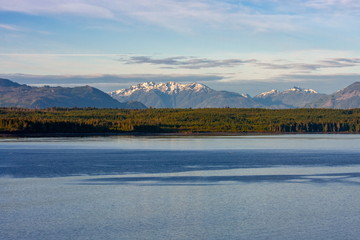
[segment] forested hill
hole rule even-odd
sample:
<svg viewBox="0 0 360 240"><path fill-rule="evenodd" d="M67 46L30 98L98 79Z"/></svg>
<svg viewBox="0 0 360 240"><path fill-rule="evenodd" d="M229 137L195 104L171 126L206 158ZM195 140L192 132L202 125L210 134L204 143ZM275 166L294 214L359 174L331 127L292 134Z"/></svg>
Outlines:
<svg viewBox="0 0 360 240"><path fill-rule="evenodd" d="M324 109L284 109L280 110L260 109L234 109L230 108L216 109L150 109L136 110L114 109L97 109L93 108L79 109L54 108L41 110L9 108L0 108L0 133L18 134L23 133L34 133L38 134L47 133L131 133L139 132L152 133L236 133L340 133L360 133L360 109L346 110Z"/></svg>

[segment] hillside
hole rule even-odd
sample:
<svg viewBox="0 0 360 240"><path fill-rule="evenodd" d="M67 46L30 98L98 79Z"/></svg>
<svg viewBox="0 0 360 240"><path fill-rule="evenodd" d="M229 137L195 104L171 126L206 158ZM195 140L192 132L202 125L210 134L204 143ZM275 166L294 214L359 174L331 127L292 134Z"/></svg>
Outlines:
<svg viewBox="0 0 360 240"><path fill-rule="evenodd" d="M343 109L360 108L360 82L356 82L343 89L338 91L335 93L324 97L319 100L314 102L307 105L307 107L320 108L330 108Z"/></svg>
<svg viewBox="0 0 360 240"><path fill-rule="evenodd" d="M107 94L95 88L88 86L70 88L66 87L33 87L16 83L6 79L0 79L0 107L40 108L59 107L75 107L82 108L86 107L105 108L145 108L145 106L137 102L128 102L122 103L112 98Z"/></svg>

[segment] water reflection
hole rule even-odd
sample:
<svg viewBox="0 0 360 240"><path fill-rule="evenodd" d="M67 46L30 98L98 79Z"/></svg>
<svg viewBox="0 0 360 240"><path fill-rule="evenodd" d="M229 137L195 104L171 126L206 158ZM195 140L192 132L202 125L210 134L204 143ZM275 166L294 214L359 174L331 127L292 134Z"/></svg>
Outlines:
<svg viewBox="0 0 360 240"><path fill-rule="evenodd" d="M143 186L178 185L187 185L191 186L198 185L218 185L240 183L255 183L266 182L275 183L288 182L308 183L325 184L336 183L360 185L360 172L348 172L346 173L308 174L296 175L258 175L236 176L166 176L126 177L94 178L86 179L76 184L95 185L115 185L130 184Z"/></svg>
<svg viewBox="0 0 360 240"><path fill-rule="evenodd" d="M69 137L47 138L0 138L0 149L22 148L25 149L124 149L161 150L200 150L249 149L280 149L325 150L360 150L360 135L342 134L303 134L291 135L286 135L232 136L109 136L105 137L101 136L93 137Z"/></svg>
<svg viewBox="0 0 360 240"><path fill-rule="evenodd" d="M295 135L279 136L211 137L134 137L39 139L0 140L0 225L1 239L53 240L68 239L154 239L158 240L197 239L211 240L224 239L285 239L290 240L309 239L313 240L334 239L358 240L360 235L360 190L360 135Z"/></svg>
<svg viewBox="0 0 360 240"><path fill-rule="evenodd" d="M91 149L87 150L81 149L0 149L0 167L1 169L0 176L29 177L53 177L83 175L107 175L137 173L141 174L146 173L168 173L219 170L225 169L278 167L279 166L337 166L356 165L360 164L360 154L356 152L334 151L265 150L226 150L216 151L212 150L202 151L171 151L125 150L99 149Z"/></svg>

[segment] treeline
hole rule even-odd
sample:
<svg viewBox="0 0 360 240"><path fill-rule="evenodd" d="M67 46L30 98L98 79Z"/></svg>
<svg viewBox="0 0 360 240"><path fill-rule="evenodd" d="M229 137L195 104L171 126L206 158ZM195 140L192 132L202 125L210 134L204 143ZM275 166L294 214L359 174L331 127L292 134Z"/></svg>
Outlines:
<svg viewBox="0 0 360 240"><path fill-rule="evenodd" d="M360 133L360 109L345 110L327 109L285 109L281 110L259 109L236 109L232 108L202 109L148 109L140 110L106 109L87 108L83 109L73 108L52 108L39 110L12 108L0 108L0 133L113 133L134 132L157 133Z"/></svg>

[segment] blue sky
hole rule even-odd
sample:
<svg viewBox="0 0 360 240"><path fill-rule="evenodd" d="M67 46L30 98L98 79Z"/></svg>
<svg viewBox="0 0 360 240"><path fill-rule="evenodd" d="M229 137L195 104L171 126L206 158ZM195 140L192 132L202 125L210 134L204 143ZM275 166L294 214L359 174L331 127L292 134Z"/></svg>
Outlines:
<svg viewBox="0 0 360 240"><path fill-rule="evenodd" d="M250 0L244 1L226 0L155 0L149 1L139 0L0 0L0 76L15 80L21 83L73 86L88 84L106 91L127 87L133 84L145 81L163 81L200 82L219 90L229 90L237 92L246 92L252 95L274 88L282 90L296 85L307 88L313 88L326 93L331 93L360 79L360 2L353 0Z"/></svg>

